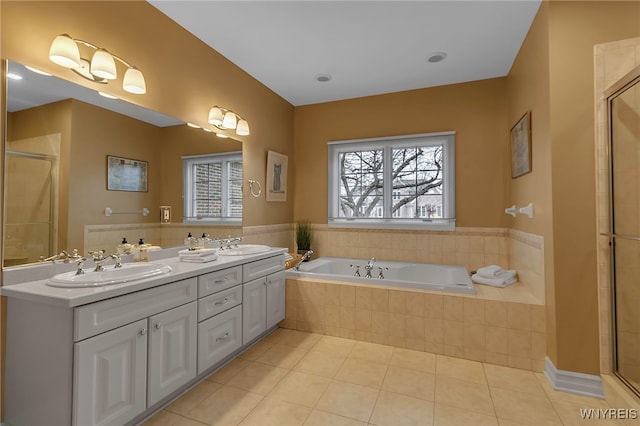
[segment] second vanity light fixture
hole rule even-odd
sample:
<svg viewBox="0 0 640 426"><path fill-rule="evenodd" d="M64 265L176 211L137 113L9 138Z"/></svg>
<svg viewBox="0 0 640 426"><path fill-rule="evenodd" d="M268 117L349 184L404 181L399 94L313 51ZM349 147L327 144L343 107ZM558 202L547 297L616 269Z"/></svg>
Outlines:
<svg viewBox="0 0 640 426"><path fill-rule="evenodd" d="M105 49L83 40L75 39L67 34L60 34L54 39L51 45L49 55L49 59L53 62L59 65L70 69L84 78L96 83L107 84L109 80L113 80L117 78L116 59L127 67L123 79L123 89L129 93L138 94L142 94L146 93L146 85L143 74L134 66L120 57L109 52ZM95 50L90 61L81 57L78 45L81 44Z"/></svg>
<svg viewBox="0 0 640 426"><path fill-rule="evenodd" d="M236 134L240 136L249 136L250 131L248 122L236 113L226 108L218 106L213 106L209 112L208 122L221 130L235 130Z"/></svg>

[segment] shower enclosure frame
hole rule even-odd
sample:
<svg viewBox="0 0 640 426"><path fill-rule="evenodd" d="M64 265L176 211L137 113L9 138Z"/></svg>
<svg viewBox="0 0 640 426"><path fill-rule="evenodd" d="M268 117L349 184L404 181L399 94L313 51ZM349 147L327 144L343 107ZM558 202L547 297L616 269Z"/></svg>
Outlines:
<svg viewBox="0 0 640 426"><path fill-rule="evenodd" d="M616 238L640 242L640 236L619 234L615 234L614 181L614 171L613 144L614 140L613 127L613 110L612 105L614 100L624 92L637 84L640 84L640 65L631 71L605 91L603 96L606 100L607 110L607 127L609 191L609 232L600 234L609 238L610 275L611 327L612 373L632 392L638 397L640 397L640 386L634 384L620 373L619 369L618 346L618 310L616 294L617 294L615 243Z"/></svg>

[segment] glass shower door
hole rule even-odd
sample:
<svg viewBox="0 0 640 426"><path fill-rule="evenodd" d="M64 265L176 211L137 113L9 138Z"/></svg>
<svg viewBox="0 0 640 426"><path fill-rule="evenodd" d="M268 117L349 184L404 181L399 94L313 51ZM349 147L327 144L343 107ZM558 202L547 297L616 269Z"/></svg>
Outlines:
<svg viewBox="0 0 640 426"><path fill-rule="evenodd" d="M636 393L640 396L640 74L609 97L609 118L611 165L611 218L613 279L614 351L614 372Z"/></svg>

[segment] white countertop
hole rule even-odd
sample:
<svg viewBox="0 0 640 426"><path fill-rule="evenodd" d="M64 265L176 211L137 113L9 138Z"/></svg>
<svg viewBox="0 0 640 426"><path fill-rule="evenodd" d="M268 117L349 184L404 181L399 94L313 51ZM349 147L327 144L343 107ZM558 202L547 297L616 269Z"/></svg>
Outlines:
<svg viewBox="0 0 640 426"><path fill-rule="evenodd" d="M0 287L0 295L15 298L62 307L70 308L158 286L204 274L286 253L287 248L272 248L270 251L258 254L239 256L218 256L217 260L205 263L193 263L181 262L178 257L152 261L172 267L172 271L164 275L132 282L99 286L75 288L67 288L53 287L46 284L47 279L32 281Z"/></svg>

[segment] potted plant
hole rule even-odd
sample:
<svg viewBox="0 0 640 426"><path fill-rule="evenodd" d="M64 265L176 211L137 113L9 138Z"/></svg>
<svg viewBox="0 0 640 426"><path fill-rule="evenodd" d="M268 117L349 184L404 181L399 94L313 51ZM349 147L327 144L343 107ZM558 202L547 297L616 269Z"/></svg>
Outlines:
<svg viewBox="0 0 640 426"><path fill-rule="evenodd" d="M296 224L296 237L297 253L302 254L306 253L311 248L312 236L312 230L310 222L306 221L298 221Z"/></svg>

